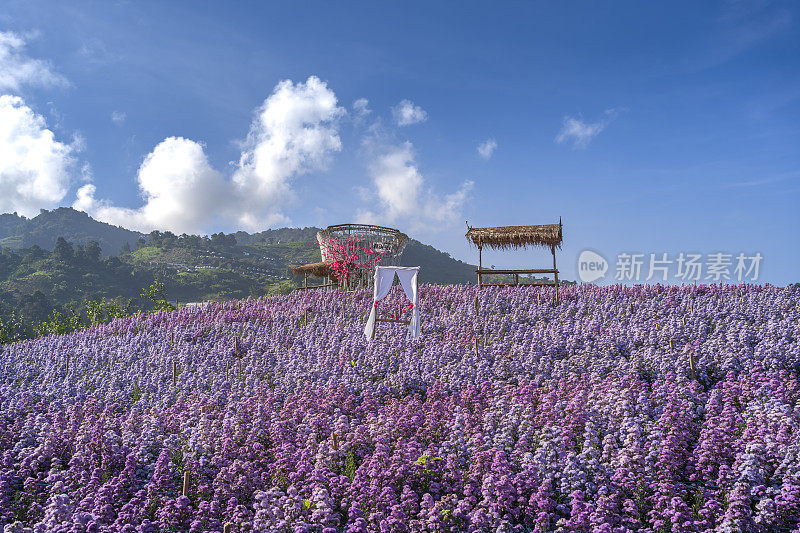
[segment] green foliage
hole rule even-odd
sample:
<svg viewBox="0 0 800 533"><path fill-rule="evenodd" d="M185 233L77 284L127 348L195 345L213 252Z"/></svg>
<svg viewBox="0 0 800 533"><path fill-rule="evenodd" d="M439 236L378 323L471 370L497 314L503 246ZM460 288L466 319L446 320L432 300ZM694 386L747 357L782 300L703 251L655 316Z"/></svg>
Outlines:
<svg viewBox="0 0 800 533"><path fill-rule="evenodd" d="M172 311L176 308L166 300L166 289L163 283L156 281L147 288L141 293L141 296L153 302L154 311L163 311L167 312Z"/></svg>
<svg viewBox="0 0 800 533"><path fill-rule="evenodd" d="M179 447L171 452L171 462L175 465L176 469L180 474L182 476L186 469L186 458L183 452L182 447Z"/></svg>
<svg viewBox="0 0 800 533"><path fill-rule="evenodd" d="M41 332L64 331L72 327L88 327L141 311L173 309L166 295L174 302L217 301L288 293L302 284L301 278L292 275L288 266L319 261L320 254L316 239L317 228L283 228L255 233L215 234L210 236L184 235L155 231L147 235L96 221L84 213L70 208L61 208L50 211L44 210L31 220L14 214L0 214L0 269L0 343L34 337ZM422 265L420 281L438 283L475 283L474 267L458 261L430 246L411 240L397 265ZM164 288L158 295L150 290L157 282Z"/></svg>
<svg viewBox="0 0 800 533"><path fill-rule="evenodd" d="M34 329L38 335L48 335L69 333L74 331L80 327L81 323L81 319L80 314L71 309L65 313L58 311L53 311L47 320L36 325Z"/></svg>
<svg viewBox="0 0 800 533"><path fill-rule="evenodd" d="M346 456L344 470L344 475L347 476L351 483L354 479L358 466L355 455L352 451L349 451Z"/></svg>
<svg viewBox="0 0 800 533"><path fill-rule="evenodd" d="M422 473L425 475L421 481L421 489L425 492L429 491L431 479L434 474L434 470L433 470L427 466L432 466L432 463L438 461L442 461L443 457L433 457L428 454L423 454L413 463L418 466L422 466Z"/></svg>
<svg viewBox="0 0 800 533"><path fill-rule="evenodd" d="M288 280L284 280L270 286L267 292L269 296L289 294L296 286L292 281Z"/></svg>
<svg viewBox="0 0 800 533"><path fill-rule="evenodd" d="M114 319L132 315L134 311L131 299L127 300L127 304L122 304L118 299L112 300L108 300L104 297L101 301L87 300L84 304L89 325L95 325L105 323Z"/></svg>
<svg viewBox="0 0 800 533"><path fill-rule="evenodd" d="M0 344L6 344L15 342L25 338L24 328L21 322L17 317L15 313L12 312L10 317L4 321L0 319Z"/></svg>
<svg viewBox="0 0 800 533"><path fill-rule="evenodd" d="M212 246L220 248L233 248L236 244L237 240L234 234L226 235L223 233L216 233L211 235L211 242Z"/></svg>
<svg viewBox="0 0 800 533"><path fill-rule="evenodd" d="M139 248L134 252L131 253L131 259L135 261L152 261L158 259L162 255L162 251L159 247L153 246L145 246Z"/></svg>
<svg viewBox="0 0 800 533"><path fill-rule="evenodd" d="M138 383L134 386L134 388L132 392L131 391L130 399L130 403L133 404L137 402L141 399L142 395L141 389L139 388Z"/></svg>
<svg viewBox="0 0 800 533"><path fill-rule="evenodd" d="M74 250L72 244L68 242L62 237L58 237L55 245L53 249L53 255L57 260L65 262L69 262L73 259L74 255Z"/></svg>
<svg viewBox="0 0 800 533"><path fill-rule="evenodd" d="M432 457L428 454L424 454L418 458L414 463L415 464L423 467L430 463L436 461L440 461L444 459L441 457Z"/></svg>
<svg viewBox="0 0 800 533"><path fill-rule="evenodd" d="M30 220L12 213L0 215L0 245L16 248L27 248L35 245L46 250L53 250L58 237L62 237L69 243L86 245L90 241L95 241L105 256L115 253L126 243L134 244L138 238L143 237L140 233L97 221L93 219L83 212L64 207L51 210L41 210L40 214Z"/></svg>

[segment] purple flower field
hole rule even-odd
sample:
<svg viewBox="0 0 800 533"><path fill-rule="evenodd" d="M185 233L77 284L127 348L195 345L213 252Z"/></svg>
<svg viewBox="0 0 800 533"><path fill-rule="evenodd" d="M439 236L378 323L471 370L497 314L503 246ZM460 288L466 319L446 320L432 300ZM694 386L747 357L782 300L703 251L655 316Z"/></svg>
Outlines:
<svg viewBox="0 0 800 533"><path fill-rule="evenodd" d="M217 304L119 320L97 328L4 346L0 362L0 520L5 532L96 532L221 531L229 523L231 532L558 531L800 531L800 290L767 286L707 286L567 287L560 290L561 302L553 307L550 289L492 289L425 285L421 287L422 340L406 341L404 325L380 326L372 344L361 333L372 294L307 291L288 296Z"/></svg>

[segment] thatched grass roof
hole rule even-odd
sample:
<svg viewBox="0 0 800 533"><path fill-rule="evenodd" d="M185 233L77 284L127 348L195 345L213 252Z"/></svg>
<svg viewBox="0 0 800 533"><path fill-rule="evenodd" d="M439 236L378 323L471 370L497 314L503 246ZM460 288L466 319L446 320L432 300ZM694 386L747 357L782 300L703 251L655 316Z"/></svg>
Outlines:
<svg viewBox="0 0 800 533"><path fill-rule="evenodd" d="M527 246L560 247L562 240L562 228L560 220L558 224L519 226L508 226L479 228L469 227L465 237L478 247L486 246L495 249L522 248Z"/></svg>
<svg viewBox="0 0 800 533"><path fill-rule="evenodd" d="M319 262L317 263L312 263L290 267L295 275L301 275L308 274L318 278L331 277L330 262Z"/></svg>

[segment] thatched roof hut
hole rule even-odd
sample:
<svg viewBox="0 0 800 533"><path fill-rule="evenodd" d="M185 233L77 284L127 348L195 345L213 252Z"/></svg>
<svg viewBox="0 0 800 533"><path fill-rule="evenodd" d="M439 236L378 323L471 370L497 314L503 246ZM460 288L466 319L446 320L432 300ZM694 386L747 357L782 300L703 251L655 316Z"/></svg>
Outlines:
<svg viewBox="0 0 800 533"><path fill-rule="evenodd" d="M318 278L332 277L330 266L330 262L324 262L312 263L291 267L291 269L295 275L311 275Z"/></svg>
<svg viewBox="0 0 800 533"><path fill-rule="evenodd" d="M560 247L563 238L561 220L558 224L490 227L480 228L469 227L465 237L479 248L486 246L494 249L523 248L527 246Z"/></svg>

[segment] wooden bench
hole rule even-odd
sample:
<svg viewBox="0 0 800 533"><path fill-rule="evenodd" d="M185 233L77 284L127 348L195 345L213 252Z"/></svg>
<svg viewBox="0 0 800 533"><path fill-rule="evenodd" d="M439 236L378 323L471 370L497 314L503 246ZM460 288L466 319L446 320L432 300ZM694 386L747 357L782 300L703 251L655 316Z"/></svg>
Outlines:
<svg viewBox="0 0 800 533"><path fill-rule="evenodd" d="M294 291L300 291L305 290L322 288L339 286L339 284L337 283L325 283L327 284L313 285L306 285L292 289Z"/></svg>
<svg viewBox="0 0 800 533"><path fill-rule="evenodd" d="M476 268L480 288L487 286L519 286L519 274L554 274L554 280L548 280L541 282L528 285L558 286L558 269L508 269L500 270ZM493 284L483 282L483 275L515 275L515 283Z"/></svg>

